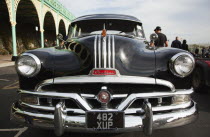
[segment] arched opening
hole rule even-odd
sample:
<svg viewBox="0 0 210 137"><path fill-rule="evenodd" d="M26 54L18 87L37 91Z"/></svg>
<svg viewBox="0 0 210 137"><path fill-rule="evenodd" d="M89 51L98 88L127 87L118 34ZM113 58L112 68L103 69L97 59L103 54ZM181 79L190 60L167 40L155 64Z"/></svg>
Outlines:
<svg viewBox="0 0 210 137"><path fill-rule="evenodd" d="M44 20L44 31L45 43L45 47L55 46L56 44L56 32L55 21L53 16L51 12L47 12L45 15Z"/></svg>
<svg viewBox="0 0 210 137"><path fill-rule="evenodd" d="M61 33L65 39L66 36L66 30L65 25L63 20L61 19L59 23L59 33Z"/></svg>
<svg viewBox="0 0 210 137"><path fill-rule="evenodd" d="M16 27L17 41L17 50L19 54L27 50L38 48L41 46L40 37L39 19L37 11L33 3L29 0L21 0L18 5L17 9L16 18L17 23Z"/></svg>
<svg viewBox="0 0 210 137"><path fill-rule="evenodd" d="M6 4L5 0L0 0L0 54L4 54L2 55L8 54L12 54L12 40L11 35L12 37L11 30L11 24L10 22L8 9Z"/></svg>

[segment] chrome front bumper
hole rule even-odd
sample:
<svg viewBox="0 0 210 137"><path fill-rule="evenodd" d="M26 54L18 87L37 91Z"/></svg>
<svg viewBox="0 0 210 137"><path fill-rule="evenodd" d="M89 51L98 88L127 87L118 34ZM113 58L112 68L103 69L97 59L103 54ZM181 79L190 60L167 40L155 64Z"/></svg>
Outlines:
<svg viewBox="0 0 210 137"><path fill-rule="evenodd" d="M40 127L42 128L53 129L58 133L61 135L64 131L85 132L108 132L117 133L121 132L138 131L143 131L145 125L143 123L144 116L138 115L140 116L132 115L125 115L125 128L113 130L98 131L93 129L90 129L86 128L86 120L85 115L71 116L66 116L61 106L57 105L55 109L55 115L51 114L41 114L28 112L18 109L20 108L15 107L15 104L13 104L11 112L11 119L20 122L29 126ZM153 129L158 129L175 127L191 123L192 122L197 118L198 114L196 106L196 103L192 102L192 105L188 108L171 112L170 113L160 114L156 114L152 115L152 127L150 124L149 127Z"/></svg>
<svg viewBox="0 0 210 137"><path fill-rule="evenodd" d="M35 91L29 91L19 90L19 95L27 95L39 98L51 98L50 102L52 102L52 99L59 99L60 101L54 106L50 105L48 106L44 106L40 103L32 105L27 103L20 100L12 106L11 111L11 118L12 120L20 122L29 126L38 127L49 129L53 129L57 135L62 135L65 131L82 132L102 133L106 132L113 133L117 133L135 131L143 131L146 135L150 135L154 129L159 129L175 127L188 124L192 122L197 118L198 114L196 104L195 102L188 98L188 99L182 102L167 104L168 105L161 104L163 99L168 97L173 98L180 96L182 97L189 96L193 93L193 89L183 90L175 90L173 84L167 81L161 80L156 79L156 83L153 78L137 77L126 76L114 77L100 77L81 76L79 77L69 77L57 78L54 80L54 84L61 84L78 83L82 84L91 83L119 83L124 84L129 83L138 84L163 85L171 89L168 91L155 91L147 92L141 91L141 93L123 94L115 94L110 97L113 99L122 98L123 100L118 106L113 109L104 110L92 108L87 99L96 99L96 95L90 94L66 93L54 92L46 91L42 91L43 86L52 84L52 81L50 80L45 81L36 87ZM124 119L124 128L121 128L109 130L98 130L91 128L87 128L86 117L86 112L89 111L124 111L125 114ZM65 100L73 100L79 107L79 109L71 108L65 106ZM143 106L136 108L130 108L130 107L134 101L139 99L144 101ZM154 99L158 100L158 104L154 106L151 105L150 99Z"/></svg>

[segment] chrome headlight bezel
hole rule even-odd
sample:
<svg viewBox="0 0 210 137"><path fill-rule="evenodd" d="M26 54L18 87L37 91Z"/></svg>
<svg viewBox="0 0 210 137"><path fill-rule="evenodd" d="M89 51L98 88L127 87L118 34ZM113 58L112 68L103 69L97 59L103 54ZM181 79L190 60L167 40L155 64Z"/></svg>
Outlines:
<svg viewBox="0 0 210 137"><path fill-rule="evenodd" d="M175 76L183 78L190 75L193 71L195 66L195 60L193 56L189 53L179 53L175 55L170 59L169 66L170 70ZM175 67L175 64L178 58L179 59L182 57L186 57L190 59L192 63L192 65L191 69L188 73L182 74L178 73L178 72Z"/></svg>
<svg viewBox="0 0 210 137"><path fill-rule="evenodd" d="M23 53L18 59L16 62L16 69L18 73L19 74L25 77L32 77L36 75L40 72L41 68L41 62L39 58L35 55L30 53ZM30 74L24 73L24 72L20 70L18 63L20 63L20 60L26 58L24 57L29 57L33 60L36 65L35 70Z"/></svg>

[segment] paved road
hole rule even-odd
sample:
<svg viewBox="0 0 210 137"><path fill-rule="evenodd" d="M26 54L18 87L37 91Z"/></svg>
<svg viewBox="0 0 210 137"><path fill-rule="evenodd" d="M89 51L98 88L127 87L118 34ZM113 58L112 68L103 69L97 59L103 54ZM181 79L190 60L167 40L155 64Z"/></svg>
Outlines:
<svg viewBox="0 0 210 137"><path fill-rule="evenodd" d="M16 123L12 123L9 119L9 113L11 104L16 100L17 95L15 91L18 87L18 83L16 74L14 68L15 67L3 67L5 68L0 68L0 137L55 137L54 133L53 131L49 131L38 129L28 128L23 126ZM210 93L200 94L195 93L193 96L194 99L198 104L200 111L199 119L194 123L186 126L169 129L159 130L154 131L152 137L210 137ZM71 136L72 137L93 137L91 136L99 137L97 136L104 137L139 137L144 137L144 135L140 132L132 132L134 133L116 134L93 134L71 133L65 133L63 137Z"/></svg>

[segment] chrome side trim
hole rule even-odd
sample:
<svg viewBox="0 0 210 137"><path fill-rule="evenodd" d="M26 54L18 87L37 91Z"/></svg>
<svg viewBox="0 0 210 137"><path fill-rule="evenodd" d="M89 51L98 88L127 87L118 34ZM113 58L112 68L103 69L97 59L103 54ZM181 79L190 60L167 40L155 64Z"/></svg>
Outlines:
<svg viewBox="0 0 210 137"><path fill-rule="evenodd" d="M165 97L169 97L177 95L189 95L193 93L193 89L190 89L186 90L178 90L175 92L160 92L146 93L142 93L132 94L127 97L118 107L117 109L120 110L124 110L128 108L136 99L145 99L154 98Z"/></svg>

